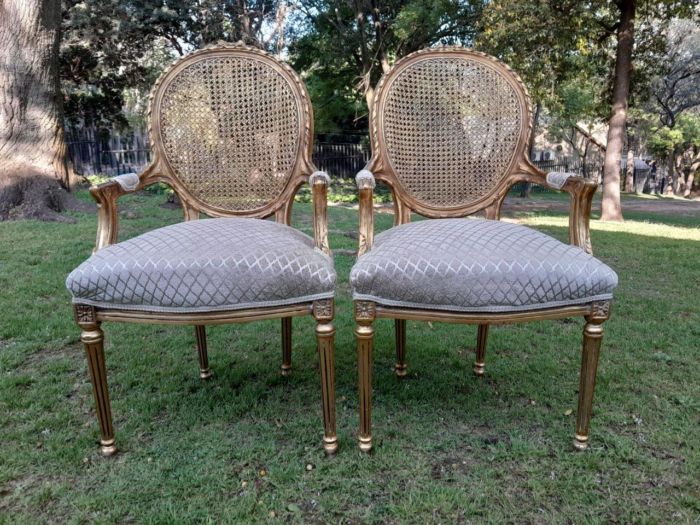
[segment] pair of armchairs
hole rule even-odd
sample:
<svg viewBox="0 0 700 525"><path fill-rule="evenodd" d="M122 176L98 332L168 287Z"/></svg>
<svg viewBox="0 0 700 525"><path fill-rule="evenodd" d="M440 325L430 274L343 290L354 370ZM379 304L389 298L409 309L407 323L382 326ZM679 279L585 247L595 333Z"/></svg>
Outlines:
<svg viewBox="0 0 700 525"><path fill-rule="evenodd" d="M111 456L116 450L107 382L101 323L105 321L194 325L201 378L210 378L205 326L281 318L283 375L291 373L292 317L311 314L315 319L320 370L325 452L337 452L334 388L334 292L336 276L329 247L326 194L330 179L311 163L313 124L311 104L303 83L293 70L264 52L238 44L217 44L181 59L161 76L150 95L149 118L153 161L141 175L122 175L89 190L98 203L98 229L95 253L68 276L67 285L73 297L75 320L81 328L100 426L102 453ZM453 46L417 52L399 61L380 83L371 115L372 160L357 176L360 198L360 257L351 272L358 351L360 419L359 447L371 450L371 390L374 319L395 318L397 376L406 375L406 319L479 324L474 373L483 374L489 324L583 316L585 323L575 447L586 448L602 324L609 316L615 273L591 255L588 222L595 183L569 174L544 174L528 161L526 152L532 121L528 95L518 76L491 56ZM498 221L501 204L510 186L522 180L565 190L571 194L570 246L523 226ZM158 182L168 183L181 199L185 221L117 243L117 198ZM376 179L388 185L394 196L395 227L373 238L373 193ZM307 181L312 187L313 239L289 226L294 195ZM410 223L412 211L433 220ZM463 219L481 210L486 219Z"/></svg>

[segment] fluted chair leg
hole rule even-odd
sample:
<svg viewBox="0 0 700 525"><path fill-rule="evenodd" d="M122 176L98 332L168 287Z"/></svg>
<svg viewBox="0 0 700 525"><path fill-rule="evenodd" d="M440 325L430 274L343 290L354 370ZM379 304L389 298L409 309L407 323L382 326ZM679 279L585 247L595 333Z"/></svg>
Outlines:
<svg viewBox="0 0 700 525"><path fill-rule="evenodd" d="M282 358L281 373L283 376L287 376L291 375L292 369L292 317L286 317L281 319L281 330L282 352Z"/></svg>
<svg viewBox="0 0 700 525"><path fill-rule="evenodd" d="M473 370L474 374L478 376L483 376L485 367L485 359L489 328L489 324L478 324L478 330L476 352L476 357Z"/></svg>
<svg viewBox="0 0 700 525"><path fill-rule="evenodd" d="M81 340L83 342L87 358L101 435L100 441L102 454L109 457L117 452L115 441L106 373L105 359L103 345L104 335L98 322L91 326L81 325L82 329Z"/></svg>
<svg viewBox="0 0 700 525"><path fill-rule="evenodd" d="M374 332L372 324L376 313L375 303L368 301L355 301L355 314L356 324L355 333L357 342L359 391L360 425L358 440L360 449L365 452L370 452L372 448L371 415L371 408L373 353L373 338Z"/></svg>
<svg viewBox="0 0 700 525"><path fill-rule="evenodd" d="M313 313L317 323L316 328L317 346L321 378L322 396L322 404L324 428L323 446L327 455L334 455L338 449L338 442L336 432L335 378L334 377L334 341L335 329L332 323L334 312L334 304L332 299L314 301Z"/></svg>
<svg viewBox="0 0 700 525"><path fill-rule="evenodd" d="M407 367L405 355L406 351L406 320L402 319L395 319L395 333L396 355L395 374L399 377L403 377L407 375Z"/></svg>
<svg viewBox="0 0 700 525"><path fill-rule="evenodd" d="M209 367L206 330L205 325L196 325L195 328L196 343L197 347L200 371L200 379L207 379L211 377L212 373Z"/></svg>
<svg viewBox="0 0 700 525"><path fill-rule="evenodd" d="M606 320L588 315L583 332L583 345L580 375L578 407L576 421L576 433L573 446L578 450L582 451L588 448L589 440L589 431L598 362L603 334L602 323Z"/></svg>

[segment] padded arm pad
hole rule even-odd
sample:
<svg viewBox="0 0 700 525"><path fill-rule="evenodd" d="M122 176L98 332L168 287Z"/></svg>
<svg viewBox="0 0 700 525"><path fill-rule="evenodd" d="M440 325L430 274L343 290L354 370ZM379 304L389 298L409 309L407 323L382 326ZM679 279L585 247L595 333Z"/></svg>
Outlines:
<svg viewBox="0 0 700 525"><path fill-rule="evenodd" d="M569 178L576 175L575 173L565 172L549 172L546 176L546 181L547 185L554 188L559 190L563 188Z"/></svg>
<svg viewBox="0 0 700 525"><path fill-rule="evenodd" d="M326 185L330 185L331 180L329 176L326 172L318 170L314 172L309 179L309 184L312 186L317 183L322 183Z"/></svg>
<svg viewBox="0 0 700 525"><path fill-rule="evenodd" d="M135 173L127 173L114 177L113 180L119 184L124 191L129 192L135 191L138 186L140 182L139 176Z"/></svg>
<svg viewBox="0 0 700 525"><path fill-rule="evenodd" d="M370 188L374 190L376 183L373 173L368 170L364 169L357 173L356 178L356 182L358 189Z"/></svg>

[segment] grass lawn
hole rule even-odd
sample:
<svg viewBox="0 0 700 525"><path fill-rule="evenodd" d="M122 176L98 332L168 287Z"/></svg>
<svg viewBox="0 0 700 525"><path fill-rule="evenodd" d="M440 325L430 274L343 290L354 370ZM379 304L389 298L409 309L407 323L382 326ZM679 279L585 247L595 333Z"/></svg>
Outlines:
<svg viewBox="0 0 700 525"><path fill-rule="evenodd" d="M75 212L76 224L50 224L27 221L0 224L0 523L217 523L221 522L362 523L698 523L700 516L700 234L697 218L630 213L624 225L592 223L595 254L619 272L620 284L603 344L589 451L577 454L572 448L583 320L577 319L495 327L491 332L485 378L471 375L476 327L408 322L408 377L398 381L393 374L393 322L378 320L375 344L374 419L375 453L369 457L357 451L355 435L358 424L355 352L347 276L355 258L357 211L336 206L330 210L331 242L338 271L336 361L339 455L326 460L321 445L320 385L311 317L294 320L294 372L290 378L280 377L279 321L214 327L209 330L210 363L215 375L211 381L200 381L192 328L105 323L107 363L119 455L105 460L99 454L97 424L85 360L64 282L67 273L91 253L95 231L95 214ZM122 239L181 219L180 211L162 208L163 195L140 194L120 201L130 218L122 220ZM560 212L519 213L519 220L565 240L567 218ZM295 224L310 234L310 206L295 205ZM391 226L392 216L380 213L375 221L379 230Z"/></svg>

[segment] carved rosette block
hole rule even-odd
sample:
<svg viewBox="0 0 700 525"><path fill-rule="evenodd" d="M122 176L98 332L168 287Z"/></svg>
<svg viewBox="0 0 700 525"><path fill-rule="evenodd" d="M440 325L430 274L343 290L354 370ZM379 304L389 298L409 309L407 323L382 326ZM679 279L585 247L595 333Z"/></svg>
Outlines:
<svg viewBox="0 0 700 525"><path fill-rule="evenodd" d="M96 314L94 306L90 305L80 304L74 304L74 314L77 325L94 325L97 321Z"/></svg>
<svg viewBox="0 0 700 525"><path fill-rule="evenodd" d="M360 301L354 301L355 313L355 319L358 321L373 321L376 316L376 304L372 301Z"/></svg>
<svg viewBox="0 0 700 525"><path fill-rule="evenodd" d="M318 321L329 321L333 320L334 316L334 299L321 299L313 302L313 314L314 318Z"/></svg>
<svg viewBox="0 0 700 525"><path fill-rule="evenodd" d="M605 321L610 317L611 305L611 301L597 301L592 303L592 307L591 314L587 316L589 321L595 323L601 323Z"/></svg>

